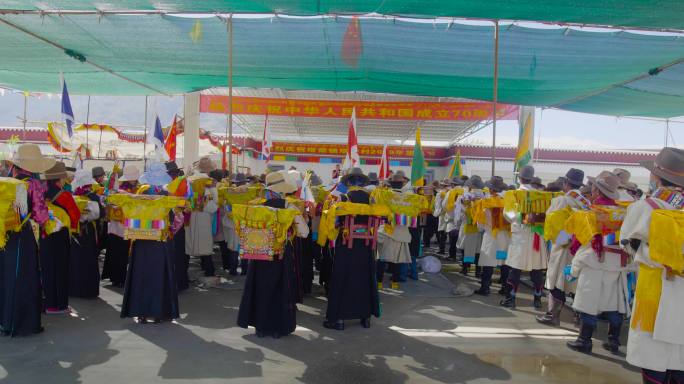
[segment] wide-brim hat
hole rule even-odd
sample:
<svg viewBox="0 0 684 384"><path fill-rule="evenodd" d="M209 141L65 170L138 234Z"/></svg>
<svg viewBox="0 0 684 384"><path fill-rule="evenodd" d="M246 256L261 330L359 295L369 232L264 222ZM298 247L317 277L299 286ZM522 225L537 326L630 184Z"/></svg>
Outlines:
<svg viewBox="0 0 684 384"><path fill-rule="evenodd" d="M96 182L92 176L92 173L84 169L80 169L75 172L74 178L71 184L74 190L81 187L95 184Z"/></svg>
<svg viewBox="0 0 684 384"><path fill-rule="evenodd" d="M474 175L470 177L466 183L466 187L467 186L474 189L482 189L486 186L485 185L481 177L477 175Z"/></svg>
<svg viewBox="0 0 684 384"><path fill-rule="evenodd" d="M161 163L152 163L149 167L147 171L144 172L142 176L140 176L139 182L143 184L147 184L153 186L162 186L167 184L171 182L172 180L168 174L165 165Z"/></svg>
<svg viewBox="0 0 684 384"><path fill-rule="evenodd" d="M451 178L450 185L455 186L462 186L464 185L464 181L460 178L457 177L452 179Z"/></svg>
<svg viewBox="0 0 684 384"><path fill-rule="evenodd" d="M375 182L379 181L378 176L376 172L370 172L368 175L369 182Z"/></svg>
<svg viewBox="0 0 684 384"><path fill-rule="evenodd" d="M600 173L598 177L588 177L588 179L592 185L597 187L601 193L602 193L608 198L616 200L620 198L620 194L618 189L621 185L620 180L616 175L609 171L605 171Z"/></svg>
<svg viewBox="0 0 684 384"><path fill-rule="evenodd" d="M357 167L353 167L343 176L341 177L340 182L344 184L347 184L349 180L355 179L359 179L361 180L363 184L367 184L369 180L368 176L366 176L363 172L361 168Z"/></svg>
<svg viewBox="0 0 684 384"><path fill-rule="evenodd" d="M165 168L166 166L167 173L172 174L176 174L180 172L181 171L176 162L174 161L169 161L165 163Z"/></svg>
<svg viewBox="0 0 684 384"><path fill-rule="evenodd" d="M653 161L646 161L639 163L644 167L654 174L678 186L684 186L684 150L670 147L664 147Z"/></svg>
<svg viewBox="0 0 684 384"><path fill-rule="evenodd" d="M237 173L233 175L230 180L232 184L243 184L247 182L247 177L242 173Z"/></svg>
<svg viewBox="0 0 684 384"><path fill-rule="evenodd" d="M573 186L580 187L584 185L584 175L585 177L584 171L575 168L571 168L564 177L564 181Z"/></svg>
<svg viewBox="0 0 684 384"><path fill-rule="evenodd" d="M59 180L67 178L67 173L65 164L62 162L56 162L54 166L44 172L44 176L45 180Z"/></svg>
<svg viewBox="0 0 684 384"><path fill-rule="evenodd" d="M11 161L13 164L22 169L32 173L41 173L47 171L55 165L56 160L51 158L46 157L42 154L39 146L35 144L21 144L18 148L16 153Z"/></svg>
<svg viewBox="0 0 684 384"><path fill-rule="evenodd" d="M140 170L134 165L129 165L124 168L123 173L123 174L119 179L120 182L128 182L137 181L140 177Z"/></svg>
<svg viewBox="0 0 684 384"><path fill-rule="evenodd" d="M106 175L104 168L100 166L95 166L97 167L93 167L92 170L91 174L93 178L101 177Z"/></svg>
<svg viewBox="0 0 684 384"><path fill-rule="evenodd" d="M214 162L211 158L207 157L202 157L199 161L197 165L197 170L201 173L209 174L212 171L216 169L216 166Z"/></svg>
<svg viewBox="0 0 684 384"><path fill-rule="evenodd" d="M535 176L531 179L530 184L534 186L540 186L538 187L543 188L545 187L541 179L541 178Z"/></svg>
<svg viewBox="0 0 684 384"><path fill-rule="evenodd" d="M535 170L533 166L527 165L520 169L518 173L518 177L521 179L530 180L535 176Z"/></svg>
<svg viewBox="0 0 684 384"><path fill-rule="evenodd" d="M620 179L621 187L625 187L629 182L630 180L631 174L628 170L620 168L616 168L611 172L614 174Z"/></svg>
<svg viewBox="0 0 684 384"><path fill-rule="evenodd" d="M507 189L508 187L500 176L493 176L492 178L485 183L485 186L491 190L489 191L500 192L501 192Z"/></svg>
<svg viewBox="0 0 684 384"><path fill-rule="evenodd" d="M278 171L276 172L272 172L267 174L265 180L266 188L274 192L285 194L289 194L294 192L297 190L297 186L291 183L290 179L287 175L285 171Z"/></svg>

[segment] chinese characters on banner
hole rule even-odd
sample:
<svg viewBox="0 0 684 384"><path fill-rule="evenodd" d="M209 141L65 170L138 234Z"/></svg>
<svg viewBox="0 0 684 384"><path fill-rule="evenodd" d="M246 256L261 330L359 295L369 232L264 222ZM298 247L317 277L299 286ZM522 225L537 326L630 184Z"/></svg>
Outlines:
<svg viewBox="0 0 684 384"><path fill-rule="evenodd" d="M318 156L326 156L343 157L346 153L346 144L331 144L309 143L274 142L272 152L275 153L305 155ZM392 146L388 146L388 153L391 158L411 158L413 155L413 147ZM359 155L363 157L379 157L382 155L383 145L365 145L359 144ZM440 159L448 156L448 148L428 147L424 147L423 150L426 158L435 159Z"/></svg>
<svg viewBox="0 0 684 384"><path fill-rule="evenodd" d="M233 96L233 114L323 118L349 118L355 106L358 119L415 120L442 120L475 121L491 119L493 108L492 103L480 102L385 102L311 100ZM200 95L200 112L228 114L228 97L216 95ZM519 107L514 105L498 104L497 109L498 120L518 120Z"/></svg>

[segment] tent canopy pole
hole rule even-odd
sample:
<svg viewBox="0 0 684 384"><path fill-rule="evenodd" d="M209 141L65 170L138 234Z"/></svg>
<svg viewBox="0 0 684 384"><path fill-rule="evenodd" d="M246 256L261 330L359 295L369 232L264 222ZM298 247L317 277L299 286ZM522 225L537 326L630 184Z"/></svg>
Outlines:
<svg viewBox="0 0 684 384"><path fill-rule="evenodd" d="M493 85L493 110L492 123L493 129L491 155L491 177L495 176L496 166L495 168L496 158L496 138L497 116L498 83L498 66L499 36L499 25L498 20L495 21L494 42L494 62Z"/></svg>

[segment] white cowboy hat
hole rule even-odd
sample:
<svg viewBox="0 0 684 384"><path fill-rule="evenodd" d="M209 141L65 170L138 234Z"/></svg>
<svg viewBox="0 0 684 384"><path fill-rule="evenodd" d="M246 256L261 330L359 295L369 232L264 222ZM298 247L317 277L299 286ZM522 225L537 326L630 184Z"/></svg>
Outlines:
<svg viewBox="0 0 684 384"><path fill-rule="evenodd" d="M40 147L35 144L22 144L17 150L17 151L11 162L20 168L33 173L41 173L46 171L53 167L56 163L55 159L45 157L41 152Z"/></svg>

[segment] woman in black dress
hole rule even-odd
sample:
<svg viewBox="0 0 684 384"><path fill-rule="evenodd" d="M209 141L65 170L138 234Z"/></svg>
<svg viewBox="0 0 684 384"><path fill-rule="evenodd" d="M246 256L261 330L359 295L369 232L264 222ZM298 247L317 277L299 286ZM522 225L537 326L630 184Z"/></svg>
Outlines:
<svg viewBox="0 0 684 384"><path fill-rule="evenodd" d="M42 284L45 297L45 310L47 314L55 314L64 313L70 310L68 303L69 283L70 248L71 244L70 232L74 232L78 229L80 218L80 212L70 192L64 190L64 181L67 177L65 163L57 162L53 167L45 172L47 183L46 199L51 203L50 210L50 219L46 227L46 235L40 239L40 256Z"/></svg>
<svg viewBox="0 0 684 384"><path fill-rule="evenodd" d="M362 239L354 239L351 250L343 241L343 231L341 231L336 241L328 299L328 303L324 327L332 329L341 330L345 328L344 320L358 319L364 328L369 328L371 314L379 318L379 299L375 274L375 267L374 250ZM342 177L341 181L349 190L346 195L342 195L342 200L362 204L370 204L370 194L362 188L369 181L360 168L352 168L346 175ZM355 216L355 224L367 223L368 216Z"/></svg>
<svg viewBox="0 0 684 384"><path fill-rule="evenodd" d="M147 240L137 240L133 241L131 256L126 278L123 303L121 313L121 318L134 317L138 323L144 324L150 321L157 323L165 321L170 321L179 317L178 295L174 263L175 247L173 239L169 238L161 241ZM140 182L149 186L144 194L153 195L163 195L162 187L172 181L166 172L166 167L160 163L153 163L147 171L140 177ZM169 213L168 223L176 223L173 212ZM177 232L178 228L170 224L169 225L172 232Z"/></svg>
<svg viewBox="0 0 684 384"><path fill-rule="evenodd" d="M46 223L49 216L45 200L46 187L39 179L38 174L50 168L55 164L54 160L43 157L38 146L31 144L21 145L14 157L13 163L6 163L3 174L26 182L26 193L17 194L17 201L20 224L19 232L11 231L7 233L8 237L6 246L0 250L0 335L23 336L42 332L41 318L42 310L42 294L40 281L39 260L37 241L32 226L38 228Z"/></svg>
<svg viewBox="0 0 684 384"><path fill-rule="evenodd" d="M98 245L99 235L97 224L97 220L101 219L104 213L104 209L101 205L99 196L92 190L92 186L95 182L90 171L81 169L76 172L72 185L75 196L82 196L88 199L86 212L82 215L80 227L71 246L69 273L69 296L83 298L95 298L99 296L100 281L99 266L99 249Z"/></svg>
<svg viewBox="0 0 684 384"><path fill-rule="evenodd" d="M298 294L294 276L295 271L292 242L288 241L282 255L272 261L250 260L248 266L246 279L238 315L238 325L243 328L255 327L257 336L262 337L269 335L276 338L293 333L296 327L296 302ZM294 192L297 188L283 172L275 172L268 175L266 179L266 201L264 205L273 208L286 208L286 201L282 196ZM302 216L296 216L294 227L298 237L308 237L308 228Z"/></svg>

